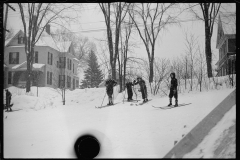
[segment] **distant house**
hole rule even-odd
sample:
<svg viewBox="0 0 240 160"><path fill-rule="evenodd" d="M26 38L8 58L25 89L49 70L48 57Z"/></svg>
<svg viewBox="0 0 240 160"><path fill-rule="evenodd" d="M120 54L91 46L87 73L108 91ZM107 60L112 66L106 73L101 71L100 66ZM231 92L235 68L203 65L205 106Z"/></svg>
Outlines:
<svg viewBox="0 0 240 160"><path fill-rule="evenodd" d="M217 39L216 48L219 49L219 59L217 63L216 62L217 68L217 76L223 76L228 75L233 73L234 74L236 73L235 69L236 55L236 15L231 14L224 15L219 13L218 24Z"/></svg>
<svg viewBox="0 0 240 160"><path fill-rule="evenodd" d="M68 41L69 42L56 42L53 38L50 33L50 24L42 34L40 38L36 44L34 50L34 61L32 71L33 69L33 77L32 86L47 87L59 88L64 87L72 90L79 87L79 79L77 75L77 67L79 62L77 58L72 54L73 52L72 43ZM21 87L25 87L27 76L26 78L27 65L25 49L24 44L24 32L21 30L14 35L14 37L5 43L4 56L4 71L6 76L4 76L6 83L4 87L15 86Z"/></svg>

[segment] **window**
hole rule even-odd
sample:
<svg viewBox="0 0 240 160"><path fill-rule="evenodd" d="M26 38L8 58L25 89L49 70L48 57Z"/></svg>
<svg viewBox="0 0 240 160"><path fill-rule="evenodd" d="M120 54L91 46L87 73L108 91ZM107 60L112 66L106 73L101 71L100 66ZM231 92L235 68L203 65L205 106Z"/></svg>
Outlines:
<svg viewBox="0 0 240 160"><path fill-rule="evenodd" d="M12 81L12 72L10 70L8 73L8 84L13 84L11 83Z"/></svg>
<svg viewBox="0 0 240 160"><path fill-rule="evenodd" d="M71 71L72 62L70 59L70 69Z"/></svg>
<svg viewBox="0 0 240 160"><path fill-rule="evenodd" d="M57 60L57 66L55 67L59 68L59 62Z"/></svg>
<svg viewBox="0 0 240 160"><path fill-rule="evenodd" d="M61 88L65 87L65 76L63 75L59 75L59 88Z"/></svg>
<svg viewBox="0 0 240 160"><path fill-rule="evenodd" d="M35 63L38 63L38 51L35 51L34 60Z"/></svg>
<svg viewBox="0 0 240 160"><path fill-rule="evenodd" d="M79 81L77 79L76 83L76 87L79 88Z"/></svg>
<svg viewBox="0 0 240 160"><path fill-rule="evenodd" d="M67 76L67 87L70 88L71 88L71 77Z"/></svg>
<svg viewBox="0 0 240 160"><path fill-rule="evenodd" d="M48 64L51 65L52 65L53 59L53 54L49 52L48 53Z"/></svg>
<svg viewBox="0 0 240 160"><path fill-rule="evenodd" d="M52 72L47 71L47 84L52 85Z"/></svg>
<svg viewBox="0 0 240 160"><path fill-rule="evenodd" d="M228 52L236 52L236 40L234 39L228 39Z"/></svg>
<svg viewBox="0 0 240 160"><path fill-rule="evenodd" d="M19 64L19 52L10 52L9 55L9 64Z"/></svg>
<svg viewBox="0 0 240 160"><path fill-rule="evenodd" d="M18 39L18 44L24 44L24 37L23 36L19 36Z"/></svg>
<svg viewBox="0 0 240 160"><path fill-rule="evenodd" d="M75 89L75 79L73 77L73 89Z"/></svg>
<svg viewBox="0 0 240 160"><path fill-rule="evenodd" d="M66 57L59 57L59 62L60 60L59 64L60 62L59 67L60 68L66 68Z"/></svg>

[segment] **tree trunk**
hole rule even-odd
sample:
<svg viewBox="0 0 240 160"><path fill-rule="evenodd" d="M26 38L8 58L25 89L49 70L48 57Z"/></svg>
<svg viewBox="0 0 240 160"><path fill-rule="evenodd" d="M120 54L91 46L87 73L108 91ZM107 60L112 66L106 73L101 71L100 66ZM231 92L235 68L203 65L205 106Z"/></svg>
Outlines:
<svg viewBox="0 0 240 160"><path fill-rule="evenodd" d="M32 70L31 60L30 62L31 58L31 54L28 54L27 59L28 59L27 62L27 72L26 77L27 75L26 80L26 92L30 92L31 88L31 82L32 74L31 76Z"/></svg>
<svg viewBox="0 0 240 160"><path fill-rule="evenodd" d="M149 83L152 83L153 82L153 78L154 74L153 69L154 65L153 67L153 57L152 60L149 61L149 66L150 64L149 68L150 66L150 72L149 79Z"/></svg>
<svg viewBox="0 0 240 160"><path fill-rule="evenodd" d="M213 76L212 73L212 68L211 64L212 60L211 43L210 26L209 28L208 23L209 22L205 21L205 53L206 57L207 67L208 78L211 78Z"/></svg>

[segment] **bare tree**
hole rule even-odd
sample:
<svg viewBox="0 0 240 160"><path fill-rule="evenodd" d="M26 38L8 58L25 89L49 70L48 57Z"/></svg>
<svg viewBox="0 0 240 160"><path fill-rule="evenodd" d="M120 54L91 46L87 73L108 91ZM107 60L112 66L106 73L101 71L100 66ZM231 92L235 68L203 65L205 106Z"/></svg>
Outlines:
<svg viewBox="0 0 240 160"><path fill-rule="evenodd" d="M67 10L69 10L73 11L73 6L74 8L75 4L61 4L61 5L53 3L28 3L26 4L22 3L18 3L19 8L22 21L24 29L24 38L25 48L27 63L27 75L26 92L28 92L31 90L32 72L33 59L34 51L34 47L40 38L47 25L51 23L54 24L60 25L64 26L60 23L65 23L69 22L69 20L73 21L75 19L63 13Z"/></svg>
<svg viewBox="0 0 240 160"><path fill-rule="evenodd" d="M172 16L173 14L171 15L167 12L173 8L176 5L172 3L168 4L162 3L164 4L154 3L143 3L139 4L132 4L130 10L129 9L129 14L145 46L147 53L148 57L149 69L149 80L150 86L153 81L154 73L153 67L154 67L155 46L156 40L161 30L167 26L168 25L176 22L176 17L178 16ZM141 24L143 24L143 30L140 29Z"/></svg>
<svg viewBox="0 0 240 160"><path fill-rule="evenodd" d="M212 71L212 64L211 66L212 60L212 56L211 43L211 39L213 31L213 27L215 22L215 20L219 11L221 4L222 3L199 3L201 10L203 16L199 16L201 15L199 14L191 8L192 14L193 12L196 17L196 18L201 20L204 21L205 25L205 53L206 57L207 67L208 76L209 78L213 76Z"/></svg>
<svg viewBox="0 0 240 160"><path fill-rule="evenodd" d="M198 57L196 58L195 69L196 67L195 71L198 83L200 92L202 91L202 87L203 79L205 75L206 71L205 73L206 61L204 61L204 57L205 58L203 53L204 53L201 49L199 45L198 47Z"/></svg>
<svg viewBox="0 0 240 160"><path fill-rule="evenodd" d="M190 85L190 89L192 92L194 71L195 56L198 50L197 46L198 42L198 37L194 36L191 32L189 35L187 31L185 31L185 39L186 53L188 57L188 59L186 56L186 61L187 59L189 60L190 70L190 76L191 80Z"/></svg>
<svg viewBox="0 0 240 160"><path fill-rule="evenodd" d="M169 74L170 61L168 59L162 58L156 58L156 61L154 63L155 68L154 69L155 73L154 71L155 76L154 79L153 83L154 81L153 91L153 95L156 95L159 91L160 86L162 82Z"/></svg>
<svg viewBox="0 0 240 160"><path fill-rule="evenodd" d="M110 59L110 63L112 75L113 79L116 79L116 64L119 52L119 43L120 35L121 25L126 15L129 5L130 4L119 2L117 3L99 3L99 5L101 9L105 19L105 23L107 28L107 36L108 44ZM115 26L115 31L113 35L113 31L112 26ZM115 40L113 40L113 39L115 35Z"/></svg>
<svg viewBox="0 0 240 160"><path fill-rule="evenodd" d="M181 91L181 77L184 75L183 64L181 60L181 59L178 58L180 57L174 57L176 58L172 59L171 68L171 70L175 72L176 76L176 77L178 80L178 91L182 92Z"/></svg>
<svg viewBox="0 0 240 160"><path fill-rule="evenodd" d="M123 30L120 34L121 47L121 51L118 57L119 71L119 76L120 90L118 91L123 92L121 91L125 89L125 87L126 73L128 57L129 48L134 46L130 44L130 38L132 31L133 26L130 18L129 17L127 22L126 20L124 27L123 26Z"/></svg>

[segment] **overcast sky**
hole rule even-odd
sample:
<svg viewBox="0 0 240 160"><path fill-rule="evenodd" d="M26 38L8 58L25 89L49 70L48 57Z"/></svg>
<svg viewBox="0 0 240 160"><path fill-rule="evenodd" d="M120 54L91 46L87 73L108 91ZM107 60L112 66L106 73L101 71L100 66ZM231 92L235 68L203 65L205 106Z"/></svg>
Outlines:
<svg viewBox="0 0 240 160"><path fill-rule="evenodd" d="M184 29L189 33L193 33L198 39L199 44L204 48L205 41L204 40L205 33L204 30L204 21L190 21L181 23L181 27L179 26L171 26L159 34L156 45L155 52L156 57L161 57L170 58L180 56L185 53L186 48L184 42L185 44ZM80 34L87 37L92 41L99 45L97 39L102 39L106 38L106 30L99 30L106 28L103 15L97 3L91 3L87 4L83 4L83 8L79 9L80 12L79 23L72 24L69 27L71 31L77 33L75 34ZM14 13L10 8L9 13L7 28L13 28L15 32L23 28L23 26L20 17L19 10L16 4L11 4L18 10ZM138 46L139 48L134 49L134 55L141 57L147 57L146 51L144 46L139 36L134 36L135 40L139 45ZM213 66L218 59L218 50L216 49L217 27L215 24L212 39L212 48L214 56L213 61ZM229 5L223 4L224 8L223 12L231 12L236 10L235 2ZM193 16L188 12L184 12L180 17L185 20ZM52 27L51 29L53 30L57 29ZM100 31L92 31L94 30L98 30Z"/></svg>

